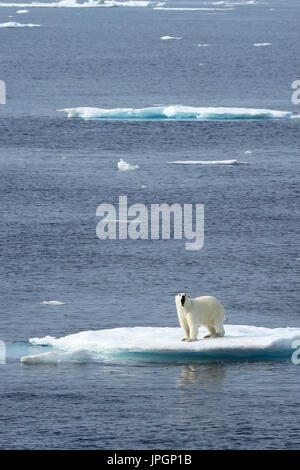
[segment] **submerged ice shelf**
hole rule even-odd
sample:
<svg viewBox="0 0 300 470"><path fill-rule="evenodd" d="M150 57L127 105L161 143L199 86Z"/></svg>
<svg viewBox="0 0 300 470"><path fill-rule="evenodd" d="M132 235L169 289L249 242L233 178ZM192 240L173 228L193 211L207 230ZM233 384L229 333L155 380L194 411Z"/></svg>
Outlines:
<svg viewBox="0 0 300 470"><path fill-rule="evenodd" d="M32 346L37 346L40 353L40 346L53 347L49 352L22 357L20 362L30 364L67 362L74 361L105 361L116 357L121 360L129 357L134 360L147 359L153 361L203 360L207 359L220 360L262 360L291 359L293 352L293 342L300 339L300 328L277 328L273 329L261 327L242 325L225 325L225 337L202 339L207 332L205 328L199 328L199 340L195 342L181 342L183 335L180 327L127 327L95 331L85 331L59 338L48 336L40 338L31 338L29 341Z"/></svg>
<svg viewBox="0 0 300 470"><path fill-rule="evenodd" d="M291 112L265 109L249 108L223 107L196 107L180 105L170 105L168 106L156 106L144 108L117 108L107 109L91 107L63 108L59 110L67 113L67 117L87 120L91 119L108 120L141 120L139 121L154 120L193 121L215 121L238 120L253 120L264 119L268 120L277 119L290 119L298 116Z"/></svg>

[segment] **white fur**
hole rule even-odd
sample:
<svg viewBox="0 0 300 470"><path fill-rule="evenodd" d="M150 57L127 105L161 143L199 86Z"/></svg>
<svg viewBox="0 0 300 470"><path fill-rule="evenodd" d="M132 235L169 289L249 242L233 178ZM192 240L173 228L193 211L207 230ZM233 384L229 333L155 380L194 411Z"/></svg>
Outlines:
<svg viewBox="0 0 300 470"><path fill-rule="evenodd" d="M224 336L225 332L223 325L225 318L225 314L223 306L216 298L209 296L203 296L191 299L188 294L183 294L181 293L175 296L175 301L180 325L183 330L185 336L182 341L196 341L197 339L199 326L205 326L208 330L209 334L205 338L209 337ZM185 297L185 302L183 307L181 304L181 300L184 295Z"/></svg>

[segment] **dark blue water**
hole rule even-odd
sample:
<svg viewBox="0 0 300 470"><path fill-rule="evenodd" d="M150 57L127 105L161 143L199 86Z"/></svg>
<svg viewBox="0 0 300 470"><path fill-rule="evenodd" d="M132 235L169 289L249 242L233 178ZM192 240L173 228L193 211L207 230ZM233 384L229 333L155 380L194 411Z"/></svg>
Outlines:
<svg viewBox="0 0 300 470"><path fill-rule="evenodd" d="M0 366L0 448L59 449L63 448L138 449L284 448L299 449L299 368L288 361L280 363L235 362L201 363L100 363L21 366L19 358L34 351L28 344L29 337L62 336L81 331L126 326L178 326L173 295L186 290L193 296L216 295L225 306L229 323L274 327L299 326L299 245L299 181L300 123L296 120L271 120L224 122L125 122L69 120L56 109L81 106L108 108L179 104L194 106L219 106L265 108L300 113L300 107L291 103L291 83L299 77L299 0L266 1L238 6L233 11L156 11L149 8L29 8L28 15L15 14L17 8L0 7L0 23L11 21L43 25L39 28L0 28L0 79L7 83L7 105L0 105L0 256L0 339L7 343L7 364ZM96 207L103 202L117 204L119 195L127 195L129 203L205 203L205 245L200 251L185 251L184 241L100 240L96 238ZM247 160L249 165L196 167L167 165L167 161L189 160ZM141 169L124 173L115 171L120 157ZM169 6L210 6L211 2L177 2ZM63 306L40 305L45 300L63 300ZM163 35L183 37L180 41L160 41ZM271 47L254 47L253 43L271 42ZM209 43L211 47L197 47L197 43Z"/></svg>

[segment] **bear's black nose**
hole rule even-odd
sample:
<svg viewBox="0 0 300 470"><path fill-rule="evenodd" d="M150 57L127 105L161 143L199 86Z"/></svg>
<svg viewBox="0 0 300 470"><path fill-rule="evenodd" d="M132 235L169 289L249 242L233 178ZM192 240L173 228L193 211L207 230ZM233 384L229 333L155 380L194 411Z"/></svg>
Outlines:
<svg viewBox="0 0 300 470"><path fill-rule="evenodd" d="M181 298L181 305L184 306L185 302L185 296L184 294Z"/></svg>

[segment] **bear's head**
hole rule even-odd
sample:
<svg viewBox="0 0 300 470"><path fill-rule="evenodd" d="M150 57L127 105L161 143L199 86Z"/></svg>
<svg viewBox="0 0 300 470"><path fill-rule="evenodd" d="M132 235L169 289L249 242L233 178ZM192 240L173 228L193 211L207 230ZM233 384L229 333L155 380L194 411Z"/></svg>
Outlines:
<svg viewBox="0 0 300 470"><path fill-rule="evenodd" d="M186 302L189 297L189 295L185 293L180 293L179 294L178 293L176 297L180 302L180 304L183 308L186 303Z"/></svg>

